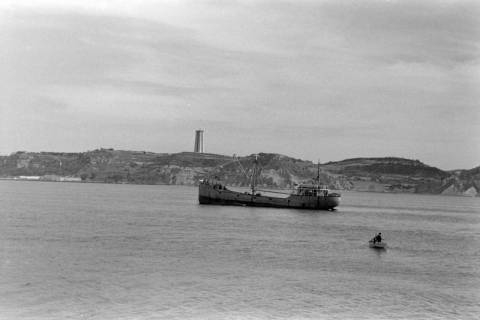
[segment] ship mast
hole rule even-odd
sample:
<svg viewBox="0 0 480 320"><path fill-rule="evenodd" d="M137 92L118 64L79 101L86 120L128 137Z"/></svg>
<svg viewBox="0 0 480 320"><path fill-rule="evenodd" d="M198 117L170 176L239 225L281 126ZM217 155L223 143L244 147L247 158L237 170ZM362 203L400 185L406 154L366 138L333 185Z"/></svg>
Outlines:
<svg viewBox="0 0 480 320"><path fill-rule="evenodd" d="M318 158L317 165L317 190L321 189L320 188L320 161Z"/></svg>
<svg viewBox="0 0 480 320"><path fill-rule="evenodd" d="M256 153L255 157L253 170L252 177L251 185L252 195L256 194L255 193L255 182L257 171L258 156Z"/></svg>
<svg viewBox="0 0 480 320"><path fill-rule="evenodd" d="M258 156L256 153L255 156L253 170L251 177L250 175L251 182L251 186L250 184L251 190L252 197L255 193L255 188L257 171L258 157ZM235 153L233 156L234 161L236 161L239 165L242 171L248 179L249 175L248 176L247 172L242 165L238 157L237 157Z"/></svg>

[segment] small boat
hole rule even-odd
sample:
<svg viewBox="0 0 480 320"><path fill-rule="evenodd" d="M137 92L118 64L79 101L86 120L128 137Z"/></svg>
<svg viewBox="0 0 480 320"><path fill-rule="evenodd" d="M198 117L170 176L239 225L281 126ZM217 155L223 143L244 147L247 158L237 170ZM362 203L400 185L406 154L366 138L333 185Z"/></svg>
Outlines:
<svg viewBox="0 0 480 320"><path fill-rule="evenodd" d="M381 249L385 249L387 247L387 243L382 241L383 242L377 242L372 239L372 240L369 241L369 247L372 248Z"/></svg>

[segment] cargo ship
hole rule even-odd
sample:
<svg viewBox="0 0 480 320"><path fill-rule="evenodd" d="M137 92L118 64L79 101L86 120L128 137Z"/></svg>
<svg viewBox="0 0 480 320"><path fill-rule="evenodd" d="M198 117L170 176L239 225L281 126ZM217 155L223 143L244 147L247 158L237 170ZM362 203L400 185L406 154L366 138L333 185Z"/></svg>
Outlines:
<svg viewBox="0 0 480 320"><path fill-rule="evenodd" d="M216 179L204 179L199 182L199 203L207 205L224 205L243 206L264 207L287 208L321 210L333 210L340 204L341 194L330 192L328 188L320 185L320 176L318 168L317 183L303 184L296 185L292 192L282 197L278 196L272 196L259 192L273 193L277 194L284 193L273 191L256 189L255 180L257 169L257 159L255 159L253 172L251 178L251 187L249 192L243 192L231 190Z"/></svg>

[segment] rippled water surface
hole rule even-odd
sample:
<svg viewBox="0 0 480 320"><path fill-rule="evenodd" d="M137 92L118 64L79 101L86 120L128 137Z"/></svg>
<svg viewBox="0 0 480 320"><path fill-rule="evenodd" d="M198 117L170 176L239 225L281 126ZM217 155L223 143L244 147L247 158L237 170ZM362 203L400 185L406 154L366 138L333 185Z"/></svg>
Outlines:
<svg viewBox="0 0 480 320"><path fill-rule="evenodd" d="M197 205L197 188L174 186L149 186L0 181L0 319L325 319L476 319L480 313L480 198L343 192L342 205L335 212L318 212L282 209L204 206ZM377 232L382 232L389 246L384 252L368 248L367 241Z"/></svg>

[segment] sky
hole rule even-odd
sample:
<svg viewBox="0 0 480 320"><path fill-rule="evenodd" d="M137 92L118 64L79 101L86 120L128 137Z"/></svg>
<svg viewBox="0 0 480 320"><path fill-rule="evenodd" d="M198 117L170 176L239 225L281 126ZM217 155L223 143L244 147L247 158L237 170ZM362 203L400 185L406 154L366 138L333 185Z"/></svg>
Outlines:
<svg viewBox="0 0 480 320"><path fill-rule="evenodd" d="M9 154L19 150L80 152L101 148L163 152L193 151L195 129L204 129L205 151L209 153L247 155L260 152L272 152L307 160L326 162L356 157L375 157L394 156L418 160L445 170L474 168L480 164L480 1L306 1L302 0L192 1L41 1L3 0L0 6L0 154Z"/></svg>

